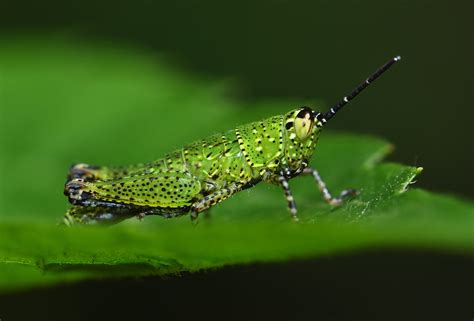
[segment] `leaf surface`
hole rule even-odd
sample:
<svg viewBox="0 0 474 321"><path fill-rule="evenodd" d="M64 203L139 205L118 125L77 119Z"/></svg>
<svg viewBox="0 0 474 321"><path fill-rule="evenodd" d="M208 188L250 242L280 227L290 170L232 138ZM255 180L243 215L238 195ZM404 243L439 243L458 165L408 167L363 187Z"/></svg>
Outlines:
<svg viewBox="0 0 474 321"><path fill-rule="evenodd" d="M131 220L109 228L64 228L56 225L69 205L62 193L66 172L71 164L79 162L114 165L151 161L174 149L193 141L247 122L285 112L299 105L294 102L270 101L254 103L237 103L228 97L228 83L207 81L178 72L143 52L35 39L0 42L1 179L0 184L0 291L94 278L171 274L220 267L226 265L278 261L321 256L375 247L408 247L457 252L472 252L474 210L471 202L412 188L411 184L422 169L398 164L380 162L393 147L381 139L356 135L323 133L311 165L318 169L334 194L347 187L358 188L362 194L336 209L325 203L311 178L296 178L290 183L299 207L301 222L296 224L291 221L282 192L279 188L261 184L236 196L213 209L211 220L201 218L198 226L193 226L187 216L170 220L149 216L142 222Z"/></svg>

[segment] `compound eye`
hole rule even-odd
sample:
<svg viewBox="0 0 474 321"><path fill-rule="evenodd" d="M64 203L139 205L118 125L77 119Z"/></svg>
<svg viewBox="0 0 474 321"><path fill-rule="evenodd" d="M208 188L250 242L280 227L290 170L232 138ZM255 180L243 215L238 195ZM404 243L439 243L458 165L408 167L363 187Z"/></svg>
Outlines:
<svg viewBox="0 0 474 321"><path fill-rule="evenodd" d="M314 118L312 110L308 108L303 108L303 109L299 111L294 121L294 124L295 132L297 136L300 140L304 140L311 134L313 126L314 126Z"/></svg>

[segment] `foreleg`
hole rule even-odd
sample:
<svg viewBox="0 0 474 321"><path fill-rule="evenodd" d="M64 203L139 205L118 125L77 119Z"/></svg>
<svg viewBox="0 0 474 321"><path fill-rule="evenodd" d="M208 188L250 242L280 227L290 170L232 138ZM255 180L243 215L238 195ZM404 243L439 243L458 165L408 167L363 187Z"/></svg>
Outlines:
<svg viewBox="0 0 474 321"><path fill-rule="evenodd" d="M304 175L312 175L315 180L326 202L332 205L340 205L343 201L345 199L351 196L357 195L358 191L354 189L349 189L343 190L337 198L333 197L327 187L325 183L322 179L318 171L312 168L305 168L302 173Z"/></svg>

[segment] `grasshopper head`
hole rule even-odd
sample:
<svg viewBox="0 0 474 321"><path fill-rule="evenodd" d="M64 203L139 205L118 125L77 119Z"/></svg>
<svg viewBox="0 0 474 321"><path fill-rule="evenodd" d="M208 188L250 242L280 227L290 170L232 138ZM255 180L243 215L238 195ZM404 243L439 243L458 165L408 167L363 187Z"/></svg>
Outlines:
<svg viewBox="0 0 474 321"><path fill-rule="evenodd" d="M308 163L314 151L317 140L320 132L325 123L324 115L319 112L315 111L308 107L303 107L290 111L285 117L285 149L284 147L285 158L288 164L291 169L299 169L304 163Z"/></svg>
<svg viewBox="0 0 474 321"><path fill-rule="evenodd" d="M322 113L315 111L308 107L305 106L294 110L287 114L285 126L286 130L289 131L294 132L295 136L298 140L302 142L308 139L312 135L316 133L326 122Z"/></svg>
<svg viewBox="0 0 474 321"><path fill-rule="evenodd" d="M349 94L345 96L324 114L313 110L308 107L302 107L288 113L285 117L285 126L286 130L284 154L287 163L291 169L297 172L306 166L314 151L318 138L320 132L323 126L331 119L350 101L358 95L393 65L401 59L399 55L388 61L367 78L360 84Z"/></svg>

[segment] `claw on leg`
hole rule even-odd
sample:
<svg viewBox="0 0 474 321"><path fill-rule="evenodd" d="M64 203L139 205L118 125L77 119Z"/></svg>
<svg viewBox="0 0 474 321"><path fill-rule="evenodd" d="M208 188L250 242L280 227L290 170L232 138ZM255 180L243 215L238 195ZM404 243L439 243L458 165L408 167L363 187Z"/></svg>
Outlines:
<svg viewBox="0 0 474 321"><path fill-rule="evenodd" d="M147 214L142 212L138 214L137 213L136 218L140 221L142 221L145 217L146 215Z"/></svg>
<svg viewBox="0 0 474 321"><path fill-rule="evenodd" d="M191 222L193 226L197 226L198 225L198 221L199 213L193 209L192 208L190 216Z"/></svg>

